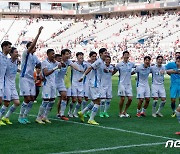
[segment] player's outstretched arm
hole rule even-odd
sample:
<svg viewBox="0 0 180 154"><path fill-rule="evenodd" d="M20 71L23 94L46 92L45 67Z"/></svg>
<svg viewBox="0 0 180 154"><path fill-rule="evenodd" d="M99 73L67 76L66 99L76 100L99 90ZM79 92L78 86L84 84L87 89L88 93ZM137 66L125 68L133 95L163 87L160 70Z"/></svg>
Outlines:
<svg viewBox="0 0 180 154"><path fill-rule="evenodd" d="M83 75L79 80L79 82L82 82L84 78L93 68L92 66L87 69L86 70Z"/></svg>
<svg viewBox="0 0 180 154"><path fill-rule="evenodd" d="M43 27L42 25L39 29L38 33L35 38L31 44L32 45L28 48L28 52L31 53L33 49L36 45L38 39L40 35L43 28Z"/></svg>
<svg viewBox="0 0 180 154"><path fill-rule="evenodd" d="M80 72L84 72L84 70L80 70L76 64L72 63L70 66L74 69Z"/></svg>
<svg viewBox="0 0 180 154"><path fill-rule="evenodd" d="M61 63L58 64L58 65L51 70L49 70L46 68L45 68L42 70L44 75L47 76L51 75L54 71L61 68Z"/></svg>

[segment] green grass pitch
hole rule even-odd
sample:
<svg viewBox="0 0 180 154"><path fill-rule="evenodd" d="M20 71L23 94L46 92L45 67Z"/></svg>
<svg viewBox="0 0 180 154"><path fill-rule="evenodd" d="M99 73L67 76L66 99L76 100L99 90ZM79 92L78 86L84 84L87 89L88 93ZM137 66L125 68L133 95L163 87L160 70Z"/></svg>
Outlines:
<svg viewBox="0 0 180 154"><path fill-rule="evenodd" d="M111 104L110 111L109 109L110 118L105 118L95 117L96 121L100 123L100 126L91 126L86 123L82 124L79 119L74 118L67 122L55 118L56 112L56 104L54 107L49 117L52 118L52 124L40 125L35 122L35 114L36 116L41 102L41 95L38 99L38 103L34 105L29 117L29 118L32 123L27 125L22 125L17 122L19 108L10 118L14 125L2 126L0 128L0 154L13 153L21 154L22 153L30 154L59 153L92 153L104 154L115 153L129 153L127 154L140 153L152 154L159 153L171 153L169 154L179 153L180 148L165 148L165 143L169 138L178 139L180 140L180 136L176 136L174 133L180 130L180 126L178 123L176 118L171 118L171 113L169 91L170 82L169 78L165 78L165 85L167 93L167 102L162 112L164 116L163 118L154 118L151 116L152 104L152 99L147 111L147 117L143 118L139 118L135 117L136 113L137 102L136 98L135 77L132 77L133 89L134 96L132 104L127 112L133 117L129 118L119 118L118 115L119 111L118 107L119 99L117 96L117 92L118 76L113 76L113 98Z"/></svg>

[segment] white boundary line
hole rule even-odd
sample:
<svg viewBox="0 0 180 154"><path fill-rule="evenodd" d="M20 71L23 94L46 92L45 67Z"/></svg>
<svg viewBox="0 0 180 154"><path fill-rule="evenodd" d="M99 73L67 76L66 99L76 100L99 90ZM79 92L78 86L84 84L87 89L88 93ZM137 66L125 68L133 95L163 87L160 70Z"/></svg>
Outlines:
<svg viewBox="0 0 180 154"><path fill-rule="evenodd" d="M122 146L110 147L106 148L92 149L87 150L73 151L65 152L55 153L51 153L54 154L67 154L80 153L84 153L97 152L104 151L113 150L122 149L136 147L151 146L161 145L167 143L165 142L159 142L155 143L149 143L143 144L129 145Z"/></svg>
<svg viewBox="0 0 180 154"><path fill-rule="evenodd" d="M51 120L64 122L76 124L83 125L91 127L104 128L102 129L114 130L122 132L130 133L139 135L144 136L148 136L158 138L166 139L170 140L169 139L174 140L178 140L180 139L163 136L160 136L151 134L138 132L134 131L129 131L124 129L109 127L104 126L92 125L84 123L77 122L73 121L66 121L58 119L52 118L48 118ZM35 117L37 116L35 115L29 114L31 115L28 116ZM20 114L16 112L15 114Z"/></svg>

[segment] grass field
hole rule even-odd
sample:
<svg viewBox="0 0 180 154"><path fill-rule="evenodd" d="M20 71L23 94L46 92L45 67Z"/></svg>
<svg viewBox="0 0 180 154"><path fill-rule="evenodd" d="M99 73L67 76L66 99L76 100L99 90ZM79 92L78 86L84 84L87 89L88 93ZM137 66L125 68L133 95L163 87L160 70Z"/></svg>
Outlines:
<svg viewBox="0 0 180 154"><path fill-rule="evenodd" d="M56 112L56 107L55 105L50 115L53 124L40 125L35 122L35 116L37 114L41 101L40 96L37 104L34 105L29 118L32 123L27 125L22 125L17 122L19 108L11 118L13 125L3 126L0 127L0 154L11 153L17 153L19 154L24 153L28 154L41 153L90 153L92 152L100 154L119 153L142 153L151 154L159 153L163 154L168 153L172 154L180 152L178 148L165 148L165 142L169 139L180 139L180 136L176 136L174 133L180 130L180 126L175 118L170 118L171 112L169 94L169 78L164 79L167 92L167 102L163 111L164 118L154 118L151 116L152 100L147 110L147 117L143 118L139 118L135 117L136 113L137 101L135 97L134 98L128 112L131 116L131 118L118 118L118 107L119 99L117 96L117 90L118 76L113 76L113 98L109 112L110 114L110 118L104 118L96 117L96 121L100 123L100 126L93 126L86 123L80 123L80 119L70 119L70 121L63 121L55 118ZM133 76L133 92L136 97L135 81Z"/></svg>

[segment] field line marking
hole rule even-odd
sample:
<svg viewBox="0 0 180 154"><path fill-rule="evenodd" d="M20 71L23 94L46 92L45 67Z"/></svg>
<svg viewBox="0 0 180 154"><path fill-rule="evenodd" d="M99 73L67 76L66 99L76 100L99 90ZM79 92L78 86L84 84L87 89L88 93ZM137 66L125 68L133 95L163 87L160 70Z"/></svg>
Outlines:
<svg viewBox="0 0 180 154"><path fill-rule="evenodd" d="M128 145L120 146L110 147L104 148L92 149L86 150L72 151L65 152L53 153L51 154L67 154L80 153L84 153L97 152L111 150L123 149L128 148L137 147L152 146L161 145L167 143L165 142L158 142L156 143L150 143L142 144Z"/></svg>
<svg viewBox="0 0 180 154"><path fill-rule="evenodd" d="M52 118L48 118L51 120L64 122L77 124L82 125L88 126L91 127L104 128L102 129L114 130L122 132L130 133L144 136L148 136L158 138L169 139L167 140L171 139L174 140L178 140L180 139L174 138L163 136L155 135L151 134L138 132L134 131L131 131L123 129L111 127L102 126L96 125L92 125L84 123L72 121L66 121L58 119ZM29 116L34 117L36 117L36 115L29 114ZM16 113L14 114L18 114L20 113Z"/></svg>

